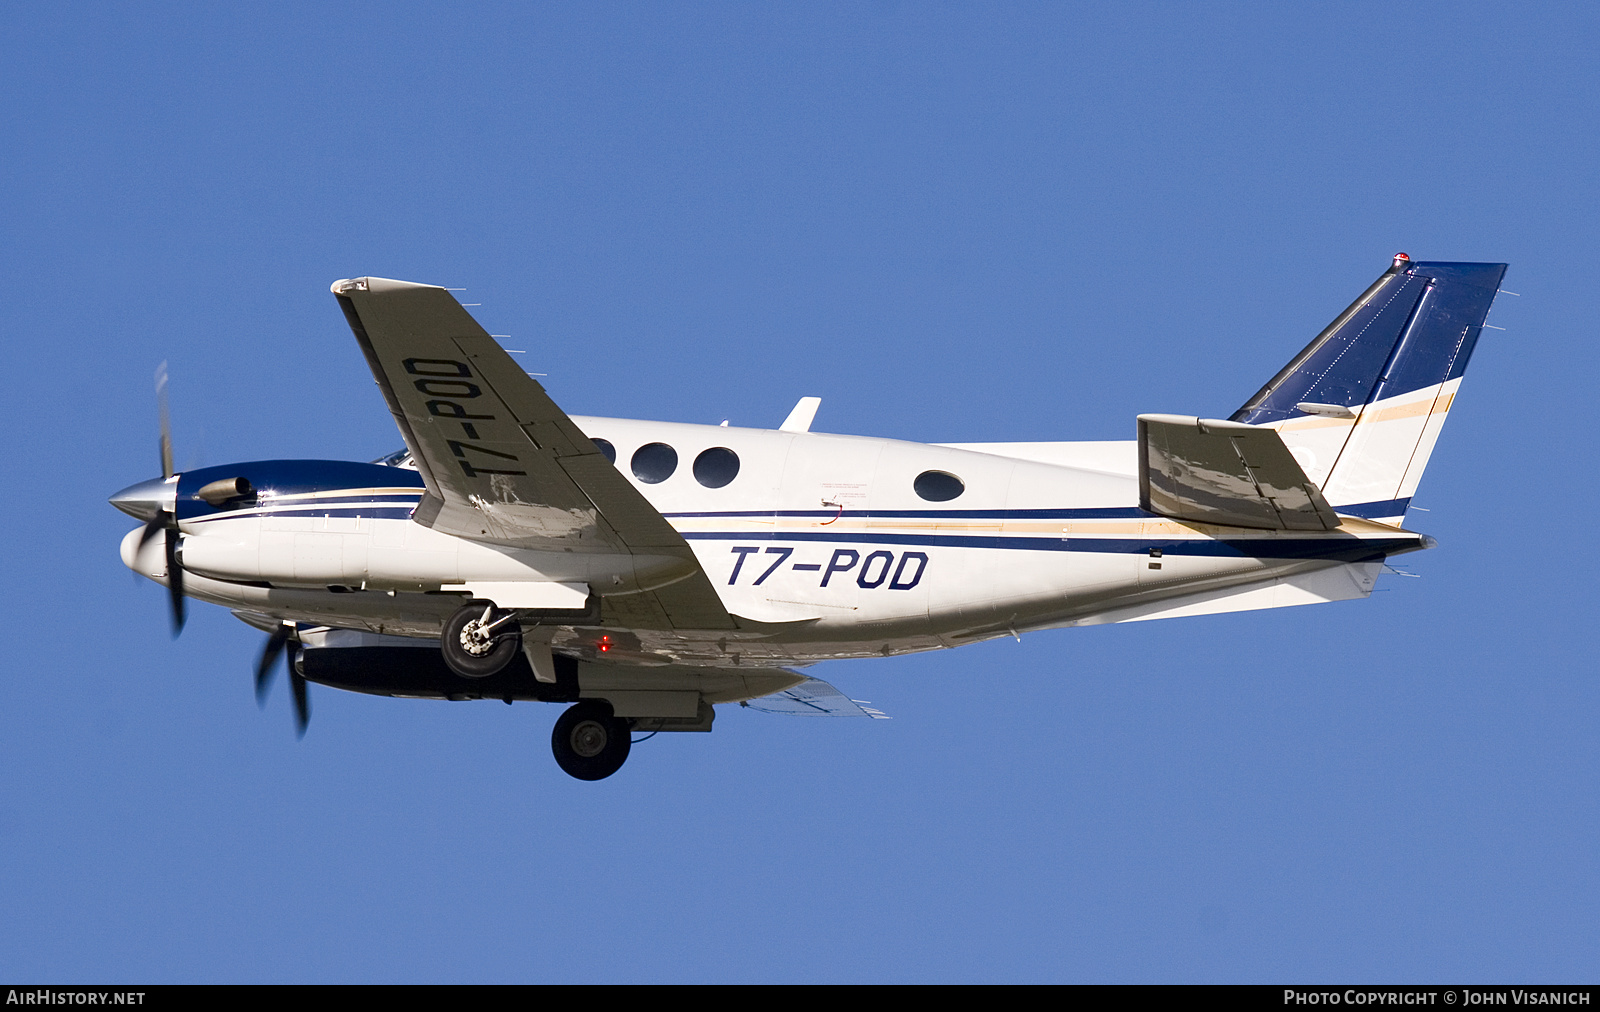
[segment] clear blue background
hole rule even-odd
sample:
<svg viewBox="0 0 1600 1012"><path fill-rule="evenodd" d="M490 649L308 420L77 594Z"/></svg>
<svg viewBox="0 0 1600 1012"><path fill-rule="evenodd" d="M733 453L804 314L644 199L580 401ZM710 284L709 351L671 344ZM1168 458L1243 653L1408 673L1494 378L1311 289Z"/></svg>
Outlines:
<svg viewBox="0 0 1600 1012"><path fill-rule="evenodd" d="M1385 4L1338 5L516 4L56 5L12 8L0 28L0 339L7 371L0 765L0 979L50 981L1594 981L1600 960L1594 564L1570 524L1592 505L1600 18L1589 5ZM158 471L151 372L168 359L179 466L276 456L372 459L400 442L326 285L363 273L454 285L570 412L775 427L799 395L823 396L817 429L931 441L1131 438L1139 411L1227 415L1404 250L1416 258L1510 261L1502 297L1424 482L1410 523L1441 541L1365 602L1047 633L932 654L814 669L896 719L816 722L724 709L714 735L659 736L598 785L567 779L548 756L554 706L393 701L314 688L311 733L296 743L283 684L259 714L249 682L261 635L205 604L173 643L161 590L122 568L116 543L131 525L104 498Z"/></svg>

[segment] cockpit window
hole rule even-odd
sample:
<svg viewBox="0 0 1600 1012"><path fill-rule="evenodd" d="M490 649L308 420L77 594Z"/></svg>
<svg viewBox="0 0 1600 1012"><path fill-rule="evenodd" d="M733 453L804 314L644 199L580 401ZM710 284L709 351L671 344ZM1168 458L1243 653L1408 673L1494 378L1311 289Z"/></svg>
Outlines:
<svg viewBox="0 0 1600 1012"><path fill-rule="evenodd" d="M372 463L414 470L418 470L408 448L402 448L398 450L372 461Z"/></svg>

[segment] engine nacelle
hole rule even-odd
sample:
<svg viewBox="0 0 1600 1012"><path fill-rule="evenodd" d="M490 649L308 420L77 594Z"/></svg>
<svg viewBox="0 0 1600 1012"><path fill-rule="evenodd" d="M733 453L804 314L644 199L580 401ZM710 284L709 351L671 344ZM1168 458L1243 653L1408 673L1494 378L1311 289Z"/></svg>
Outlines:
<svg viewBox="0 0 1600 1012"><path fill-rule="evenodd" d="M262 529L271 519L245 517L210 521L185 534L180 555L185 570L229 582L261 582L285 586L350 586L376 590L423 591L477 584L586 584L601 596L635 593L668 585L697 571L694 562L673 557L594 553L531 552L491 546L431 531L407 520L347 521L354 531ZM318 521L304 517L299 523L310 529Z"/></svg>

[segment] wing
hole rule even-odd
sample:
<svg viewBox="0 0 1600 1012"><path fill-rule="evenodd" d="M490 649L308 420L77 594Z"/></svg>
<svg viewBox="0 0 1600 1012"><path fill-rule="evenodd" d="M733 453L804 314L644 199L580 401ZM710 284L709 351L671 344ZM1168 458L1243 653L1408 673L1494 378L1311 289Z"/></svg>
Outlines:
<svg viewBox="0 0 1600 1012"><path fill-rule="evenodd" d="M629 603L646 628L733 628L733 624L686 542L464 308L444 288L378 278L337 281L332 287L428 489L412 519L441 533L516 548L679 557L694 566L690 577Z"/></svg>
<svg viewBox="0 0 1600 1012"><path fill-rule="evenodd" d="M1240 423L1166 415L1142 415L1138 417L1139 472L1142 509L1179 519L1223 525L1286 530L1334 530L1341 523L1316 486L1310 482L1275 430Z"/></svg>

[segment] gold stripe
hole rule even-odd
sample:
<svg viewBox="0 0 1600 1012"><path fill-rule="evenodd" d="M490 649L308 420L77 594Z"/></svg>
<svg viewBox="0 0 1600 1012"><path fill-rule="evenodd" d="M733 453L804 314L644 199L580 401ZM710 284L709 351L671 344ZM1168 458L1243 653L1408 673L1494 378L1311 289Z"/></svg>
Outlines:
<svg viewBox="0 0 1600 1012"><path fill-rule="evenodd" d="M1351 427L1362 422L1371 423L1445 413L1449 410L1455 394L1451 393L1441 397L1424 398L1363 413L1355 419L1342 419L1323 416L1307 416L1268 426L1276 429L1280 432L1297 432L1332 427Z"/></svg>

